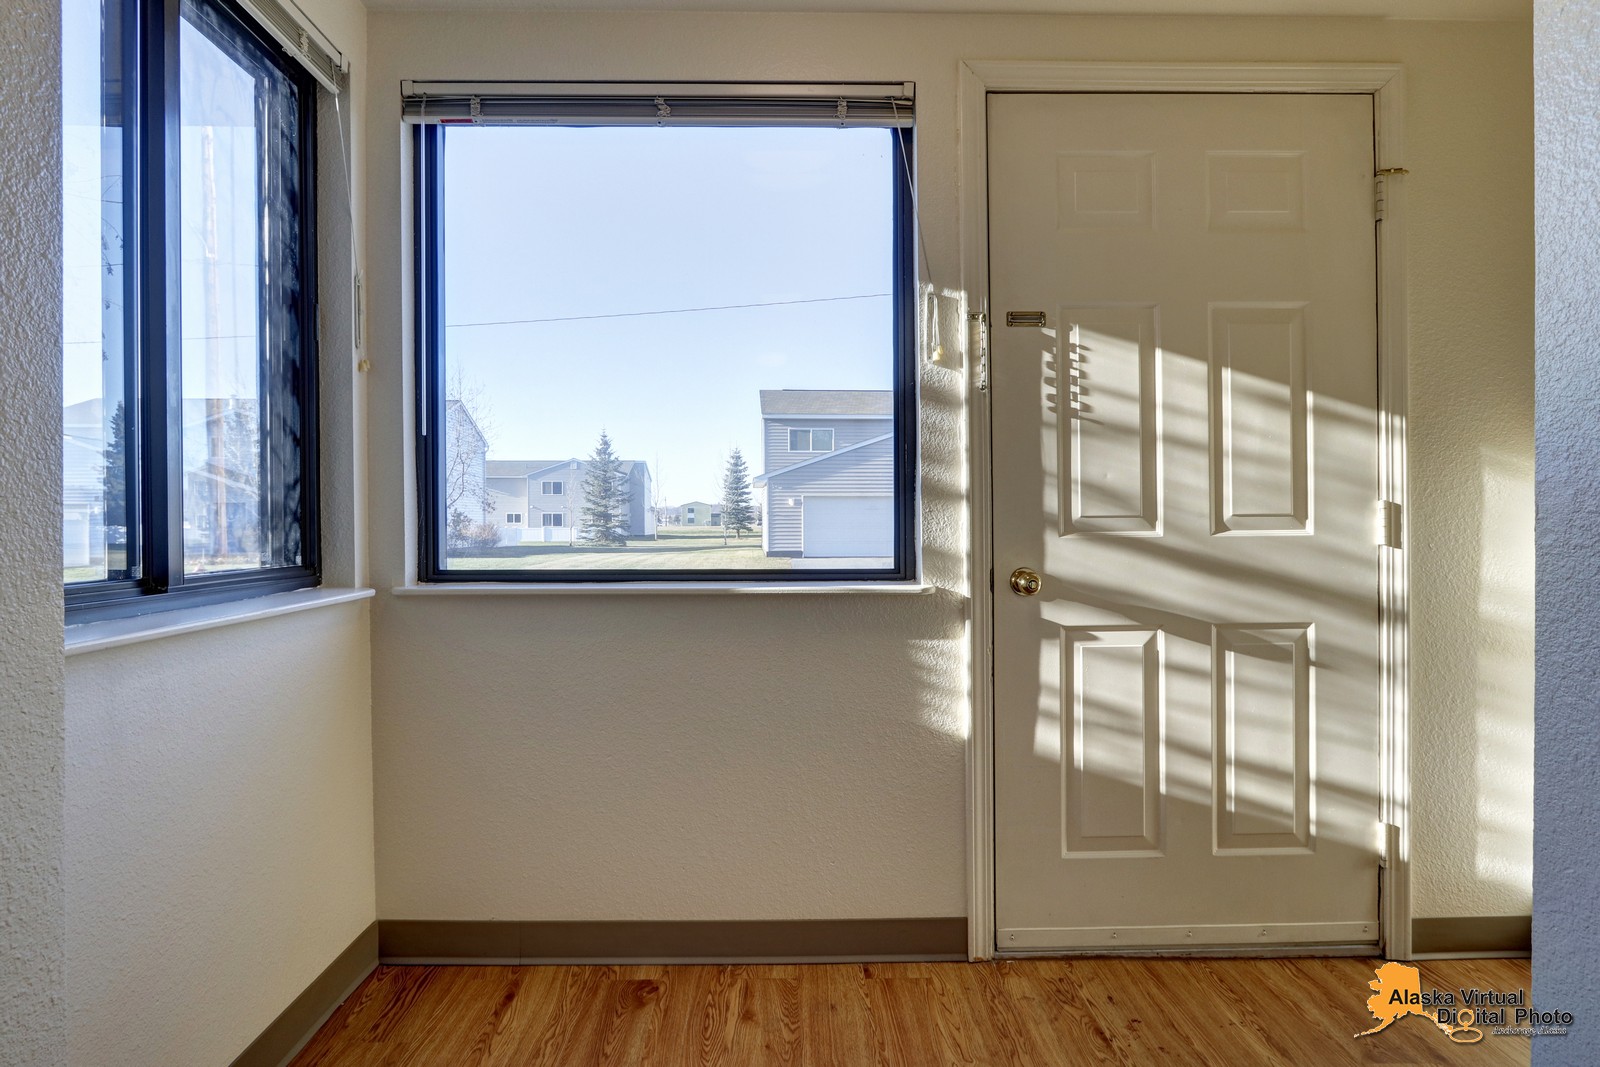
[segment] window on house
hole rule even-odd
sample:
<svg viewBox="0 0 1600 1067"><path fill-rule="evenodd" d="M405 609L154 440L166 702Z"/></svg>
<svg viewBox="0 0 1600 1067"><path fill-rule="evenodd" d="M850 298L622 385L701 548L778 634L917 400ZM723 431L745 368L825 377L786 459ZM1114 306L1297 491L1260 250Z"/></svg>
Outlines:
<svg viewBox="0 0 1600 1067"><path fill-rule="evenodd" d="M423 485L419 572L426 581L795 581L911 578L915 570L915 274L912 213L911 86L563 86L406 83L405 114L415 126L419 463ZM497 549L492 559L452 533L444 505L455 471L478 477L485 464L569 464L570 538ZM655 521L684 499L719 500L717 534ZM441 412L467 403L484 440L457 435ZM464 449L479 461L453 462Z"/></svg>
<svg viewBox="0 0 1600 1067"><path fill-rule="evenodd" d="M505 520L507 524L520 524L522 521L522 514L518 513L507 513Z"/></svg>
<svg viewBox="0 0 1600 1067"><path fill-rule="evenodd" d="M791 429L789 435L789 450L795 452L823 452L832 451L834 447L834 431L830 429Z"/></svg>
<svg viewBox="0 0 1600 1067"><path fill-rule="evenodd" d="M542 525L547 528L559 528L565 526L565 515L558 513L544 513L542 517Z"/></svg>
<svg viewBox="0 0 1600 1067"><path fill-rule="evenodd" d="M558 496L564 494L564 483L560 481L543 481L541 489L542 494L548 496Z"/></svg>
<svg viewBox="0 0 1600 1067"><path fill-rule="evenodd" d="M103 0L63 7L63 576L68 614L75 621L316 584L319 564L315 476L313 159L315 84L309 72L227 0Z"/></svg>

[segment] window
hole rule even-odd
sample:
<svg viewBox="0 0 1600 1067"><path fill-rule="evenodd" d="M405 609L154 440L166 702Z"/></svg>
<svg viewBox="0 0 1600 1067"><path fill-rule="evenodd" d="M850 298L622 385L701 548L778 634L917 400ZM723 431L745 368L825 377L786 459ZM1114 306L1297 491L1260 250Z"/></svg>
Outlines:
<svg viewBox="0 0 1600 1067"><path fill-rule="evenodd" d="M795 452L823 452L832 451L834 446L834 434L832 429L791 429L789 433L789 450Z"/></svg>
<svg viewBox="0 0 1600 1067"><path fill-rule="evenodd" d="M560 481L542 481L541 494L547 496L559 496L564 494L564 483Z"/></svg>
<svg viewBox="0 0 1600 1067"><path fill-rule="evenodd" d="M559 528L565 526L565 518L563 514L557 513L544 513L542 516L542 526L548 528Z"/></svg>
<svg viewBox="0 0 1600 1067"><path fill-rule="evenodd" d="M507 524L522 524L523 515L519 513L507 513L505 520Z"/></svg>
<svg viewBox="0 0 1600 1067"><path fill-rule="evenodd" d="M63 7L63 575L68 613L74 622L316 584L318 570L314 377L313 80L308 72L227 0L105 0Z"/></svg>
<svg viewBox="0 0 1600 1067"><path fill-rule="evenodd" d="M419 576L425 581L819 581L907 579L915 574L915 272L910 174L914 171L911 86L566 86L405 84L405 115L414 126L418 368ZM484 551L451 535L442 473L462 469L461 455L481 456L476 469L568 468L566 483L542 482L543 493L569 488L568 535ZM459 433L441 413L468 401L483 440ZM834 500L830 507L802 508L807 493Z"/></svg>

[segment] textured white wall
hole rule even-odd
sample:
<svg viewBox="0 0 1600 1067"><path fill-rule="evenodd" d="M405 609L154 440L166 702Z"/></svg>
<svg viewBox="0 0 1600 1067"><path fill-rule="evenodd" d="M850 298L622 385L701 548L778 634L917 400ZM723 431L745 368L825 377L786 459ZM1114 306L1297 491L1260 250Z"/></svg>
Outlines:
<svg viewBox="0 0 1600 1067"><path fill-rule="evenodd" d="M119 1067L126 1064L209 1067L230 1062L375 918L372 843L367 605L358 602L72 657L67 686L67 983L71 1063L78 1067Z"/></svg>
<svg viewBox="0 0 1600 1067"><path fill-rule="evenodd" d="M0 688L0 1044L0 1062L12 1067L44 1067L62 1062L66 1016L63 995L63 670L60 575L61 292L60 73L60 7L50 0L16 0L0 19L0 67L7 90L0 94L0 128L28 132L0 153L0 458Z"/></svg>
<svg viewBox="0 0 1600 1067"><path fill-rule="evenodd" d="M1345 20L682 14L373 14L370 150L372 552L374 583L374 721L380 915L389 918L579 919L928 916L964 914L962 724L966 718L962 412L958 370L930 368L923 377L924 529L932 596L396 598L385 593L413 568L408 519L411 414L405 183L396 87L402 78L916 80L920 195L932 272L941 288L957 288L955 75L962 57L1186 61L1405 61L1409 78L1410 257L1414 516L1417 913L1423 916L1527 914L1531 807L1531 45L1527 23L1436 23Z"/></svg>
<svg viewBox="0 0 1600 1067"><path fill-rule="evenodd" d="M1600 865L1593 843L1600 834L1600 749L1596 743L1596 664L1600 654L1600 437L1596 432L1600 396L1600 178L1600 3L1595 0L1536 0L1538 280L1538 723L1534 1002L1540 1009L1573 1011L1579 1019L1570 1036L1534 1041L1534 1063L1545 1066L1600 1063L1600 930L1593 913L1600 896Z"/></svg>
<svg viewBox="0 0 1600 1067"><path fill-rule="evenodd" d="M66 674L67 1060L76 1067L132 1064L213 1067L236 1057L376 916L373 850L369 616L367 603L354 603L72 657ZM319 290L325 579L332 585L358 585L364 574L364 391L351 341L351 209L336 111L327 100L319 112ZM359 121L365 82L366 13L357 0L300 0L301 6L353 61L352 100L342 102L345 127L358 123L349 164L360 169ZM59 378L58 350L51 349L49 368ZM52 611L59 617L59 591L52 590ZM54 569L57 535L47 543Z"/></svg>

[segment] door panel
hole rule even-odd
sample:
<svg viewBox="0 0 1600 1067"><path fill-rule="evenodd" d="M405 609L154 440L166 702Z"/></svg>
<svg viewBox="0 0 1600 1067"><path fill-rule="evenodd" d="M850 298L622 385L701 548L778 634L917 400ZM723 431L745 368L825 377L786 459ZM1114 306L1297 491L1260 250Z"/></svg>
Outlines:
<svg viewBox="0 0 1600 1067"><path fill-rule="evenodd" d="M1000 950L1377 942L1378 761L1376 328L1370 96L1015 94L990 96L990 286L997 324L1011 311L1045 311L1045 326L994 327L992 357L995 563L999 576L1025 565L1041 573L1041 593L1023 598L996 582L996 892Z"/></svg>

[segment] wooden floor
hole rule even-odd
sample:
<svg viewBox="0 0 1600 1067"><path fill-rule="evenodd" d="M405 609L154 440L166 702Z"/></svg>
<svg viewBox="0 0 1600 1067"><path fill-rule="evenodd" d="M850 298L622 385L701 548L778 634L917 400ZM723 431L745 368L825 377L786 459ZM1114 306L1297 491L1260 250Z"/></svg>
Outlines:
<svg viewBox="0 0 1600 1067"><path fill-rule="evenodd" d="M1352 1035L1375 1024L1364 1007L1376 960L1342 959L1212 960L1081 959L972 964L669 966L379 967L294 1060L294 1065L517 1065L806 1065L812 1067L979 1065L1273 1065L1528 1064L1530 1039L1489 1034L1477 1045L1456 1046L1425 1019L1408 1016L1369 1038ZM1529 965L1524 959L1420 963L1423 987L1513 990L1529 986Z"/></svg>

